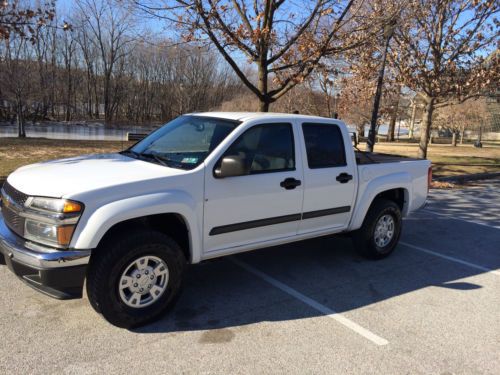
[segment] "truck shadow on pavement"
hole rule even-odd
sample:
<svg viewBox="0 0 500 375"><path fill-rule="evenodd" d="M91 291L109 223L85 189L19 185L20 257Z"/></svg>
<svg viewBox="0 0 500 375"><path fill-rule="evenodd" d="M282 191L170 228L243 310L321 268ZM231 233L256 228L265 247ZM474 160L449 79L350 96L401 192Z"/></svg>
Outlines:
<svg viewBox="0 0 500 375"><path fill-rule="evenodd" d="M450 288L450 293L472 293L483 286L462 279L486 272L481 270L415 250L400 244L393 255L381 261L369 261L357 255L348 237L330 237L270 248L234 256L237 260L254 268L306 296L339 313L347 312L428 287ZM175 307L161 320L133 331L139 333L157 333L198 330L220 330L229 341L232 336L225 330L263 322L273 322L293 320L322 316L321 313L232 262L231 257L206 262L189 268L184 289ZM401 241L420 246L492 269L500 268L500 255L498 251L498 229L467 223L445 218L434 218L428 216L406 224ZM484 240L480 249L471 247L476 236L481 236ZM449 233L453 233L453 239L448 240ZM214 336L214 340L222 338Z"/></svg>

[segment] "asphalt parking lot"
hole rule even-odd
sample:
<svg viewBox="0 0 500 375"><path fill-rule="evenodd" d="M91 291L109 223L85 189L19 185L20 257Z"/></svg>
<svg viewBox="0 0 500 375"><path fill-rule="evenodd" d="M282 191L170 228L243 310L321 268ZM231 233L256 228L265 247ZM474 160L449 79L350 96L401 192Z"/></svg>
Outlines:
<svg viewBox="0 0 500 375"><path fill-rule="evenodd" d="M176 307L159 322L134 331L121 330L109 325L92 310L86 300L58 301L35 292L13 276L3 265L0 270L0 373L65 373L72 374L115 373L252 373L285 373L482 374L499 374L500 369L500 179L476 184L464 189L432 191L429 205L405 221L402 240L392 257L378 262L368 261L355 254L347 238L320 239L258 251L212 261L191 267L183 293Z"/></svg>

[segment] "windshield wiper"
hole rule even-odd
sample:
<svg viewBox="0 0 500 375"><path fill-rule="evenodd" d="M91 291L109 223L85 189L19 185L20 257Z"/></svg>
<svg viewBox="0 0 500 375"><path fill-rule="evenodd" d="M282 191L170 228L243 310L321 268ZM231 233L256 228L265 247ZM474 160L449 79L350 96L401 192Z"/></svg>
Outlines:
<svg viewBox="0 0 500 375"><path fill-rule="evenodd" d="M140 154L132 150L129 149L125 149L127 150L124 150L118 153L125 155L125 154L129 154L137 158L141 157L140 156Z"/></svg>
<svg viewBox="0 0 500 375"><path fill-rule="evenodd" d="M159 156L155 154L143 154L148 156L150 156L156 160L159 163L163 165L168 167L169 165L168 163L172 160L168 159Z"/></svg>
<svg viewBox="0 0 500 375"><path fill-rule="evenodd" d="M185 166L181 162L153 153L145 154L147 153L141 153L140 156L146 157L152 159L153 159L160 164L164 166L177 168L181 169L185 169Z"/></svg>
<svg viewBox="0 0 500 375"><path fill-rule="evenodd" d="M139 153L129 149L123 151L121 151L120 154L126 154L130 155L135 158L146 161L150 161L153 159L157 163L167 167L172 167L182 169L186 169L183 163L154 153Z"/></svg>

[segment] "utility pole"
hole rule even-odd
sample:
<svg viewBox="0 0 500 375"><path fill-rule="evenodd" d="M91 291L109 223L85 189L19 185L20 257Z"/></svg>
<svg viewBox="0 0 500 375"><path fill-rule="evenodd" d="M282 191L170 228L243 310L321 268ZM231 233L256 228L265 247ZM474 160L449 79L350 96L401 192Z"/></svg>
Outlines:
<svg viewBox="0 0 500 375"><path fill-rule="evenodd" d="M376 128L378 114L382 92L383 81L384 77L387 54L391 38L393 36L396 24L396 19L392 18L389 22L384 28L384 34L385 42L383 54L382 59L382 63L379 72L377 82L377 86L375 95L373 108L368 137L366 149L369 152L373 152L375 142Z"/></svg>

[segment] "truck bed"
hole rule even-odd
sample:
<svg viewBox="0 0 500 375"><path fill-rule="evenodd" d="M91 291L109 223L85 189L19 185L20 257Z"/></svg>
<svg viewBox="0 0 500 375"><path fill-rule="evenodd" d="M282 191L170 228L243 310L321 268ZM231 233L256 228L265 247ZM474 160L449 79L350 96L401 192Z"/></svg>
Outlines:
<svg viewBox="0 0 500 375"><path fill-rule="evenodd" d="M394 163L406 161L415 161L420 159L413 158L404 156L395 155L380 153L373 153L361 151L355 151L356 161L357 165L377 164L382 163Z"/></svg>

